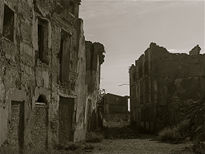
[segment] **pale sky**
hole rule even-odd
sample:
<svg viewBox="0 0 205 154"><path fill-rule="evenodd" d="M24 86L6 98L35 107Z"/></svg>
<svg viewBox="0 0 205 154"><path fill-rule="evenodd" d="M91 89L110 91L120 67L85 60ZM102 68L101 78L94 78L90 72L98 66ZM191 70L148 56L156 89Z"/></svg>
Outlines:
<svg viewBox="0 0 205 154"><path fill-rule="evenodd" d="M199 44L202 49L203 54L205 50L205 1L201 1L193 0L194 1L180 0L173 1L167 0L162 1L150 0L82 0L80 11L80 16L84 21L84 28L86 40L97 42L104 44L106 52L105 62L102 66L101 81L101 89L105 89L107 93L112 93L122 95L129 95L129 85L118 86L122 84L129 84L129 75L128 73L129 67L149 47L150 42L154 42L161 46L162 46L173 52L186 52L186 53L196 45Z"/></svg>

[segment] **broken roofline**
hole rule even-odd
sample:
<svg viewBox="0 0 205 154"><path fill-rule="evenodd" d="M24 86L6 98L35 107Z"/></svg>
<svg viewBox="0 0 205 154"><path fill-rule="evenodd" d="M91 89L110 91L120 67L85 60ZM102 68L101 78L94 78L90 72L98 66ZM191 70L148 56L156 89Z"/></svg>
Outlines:
<svg viewBox="0 0 205 154"><path fill-rule="evenodd" d="M66 17L69 19L64 18L64 20L73 20L77 17L78 19L79 15L79 6L81 1L79 0L57 0L47 3L45 1L39 0L33 0L34 7L35 11L39 13L41 15L45 17L50 17L55 13L60 15L62 13L66 10L70 11L69 12L69 17ZM47 11L43 11L44 8ZM41 8L42 6L44 7L43 9Z"/></svg>
<svg viewBox="0 0 205 154"><path fill-rule="evenodd" d="M185 53L172 53L170 52L165 48L156 44L157 43L151 42L149 46L150 47L145 50L144 54L141 55L135 62L135 64L132 64L129 69L129 70L134 69L132 68L136 66L136 62L144 57L146 53L151 52L154 50L157 51L159 51L160 48L160 52L168 53L170 54L177 55L184 54L188 56L192 56L203 55L205 54L200 54L201 49L199 45L198 44L189 51L189 54Z"/></svg>
<svg viewBox="0 0 205 154"><path fill-rule="evenodd" d="M85 40L87 41L85 41L87 45L88 44L91 45L92 44L100 47L102 52L102 53L106 53L105 49L103 44L98 42L93 42Z"/></svg>
<svg viewBox="0 0 205 154"><path fill-rule="evenodd" d="M100 57L100 64L103 64L104 63L104 59L105 57L104 53L106 53L105 50L104 45L98 42L94 42L94 43L90 41L85 41L86 47L87 49L87 47L90 48L91 47L94 52L98 52L97 53Z"/></svg>

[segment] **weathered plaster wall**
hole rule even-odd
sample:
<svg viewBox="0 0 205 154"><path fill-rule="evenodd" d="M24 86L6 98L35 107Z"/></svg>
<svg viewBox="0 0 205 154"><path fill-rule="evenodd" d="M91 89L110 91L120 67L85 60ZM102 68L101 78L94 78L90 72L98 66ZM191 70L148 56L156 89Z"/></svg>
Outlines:
<svg viewBox="0 0 205 154"><path fill-rule="evenodd" d="M85 140L86 130L85 112L86 104L86 79L85 81L86 75L86 58L85 43L85 39L83 29L83 22L82 20L78 20L78 21L76 24L76 26L78 30L78 41L79 39L78 45L79 43L78 52L78 60L79 58L78 65L78 73L79 71L78 77L77 84L76 82L77 88L77 92L79 95L79 97L77 97L77 102L76 121L76 128L74 141L80 141Z"/></svg>
<svg viewBox="0 0 205 154"><path fill-rule="evenodd" d="M17 1L5 1L6 4L17 13L14 14L14 23L17 28L14 31L14 40L13 42L7 39L2 36L3 25L4 5L4 1L0 0L1 13L0 22L1 27L0 36L0 42L1 62L0 60L1 66L1 75L0 73L2 83L1 90L2 93L1 98L1 103L0 107L1 113L1 126L0 131L2 135L0 143L1 144L6 141L8 135L9 125L8 125L11 118L11 101L27 101L30 90L29 92L29 87L25 85L27 81L28 82L32 82L33 78L33 74L30 71L29 64L31 67L33 66L32 59L28 62L26 58L27 58L28 54L24 54L26 49L28 53L33 49L30 48L28 44L27 48L24 48L26 45L25 37L23 34L20 40L19 36L24 33L24 32L19 25L19 23L23 20L22 17L18 17L23 13L17 11L21 5L18 5L18 7L15 7L17 3ZM26 80L24 80L26 75L30 77L30 81ZM29 108L29 103L27 103L26 105L25 103L25 108ZM30 22L29 17L28 19L26 15L24 19L29 21L27 22ZM25 5L25 9L29 8L31 6ZM29 116L27 112L26 111L25 113L25 117ZM21 54L25 56L24 58L20 58ZM27 119L25 118L25 123L27 123ZM25 72L24 76L21 72ZM20 54L20 50L22 51Z"/></svg>
<svg viewBox="0 0 205 154"><path fill-rule="evenodd" d="M168 113L168 110L172 110L169 112L175 112L170 108L176 107L175 103L184 102L190 100L194 101L204 97L205 91L205 71L204 67L205 61L205 55L200 55L198 50L196 54L187 55L183 53L179 54L175 54L169 53L164 47L160 47L153 43L151 43L149 48L145 52L145 54L140 57L130 69L130 85L131 107L131 119L133 123L137 123L137 125L152 131L158 130L167 125L171 125L180 121L180 117L177 118L178 114L176 113Z"/></svg>
<svg viewBox="0 0 205 154"><path fill-rule="evenodd" d="M97 114L97 104L99 100L100 84L100 77L101 65L104 61L104 54L105 50L103 45L100 43L96 43L98 42L93 43L89 41L86 41L86 84L87 88L86 111L86 116L87 126L86 126L88 131L92 131L92 130L96 129L97 125L98 125Z"/></svg>
<svg viewBox="0 0 205 154"><path fill-rule="evenodd" d="M41 140L48 142L48 146L51 147L58 144L59 114L59 97L74 98L75 100L73 119L74 141L85 140L85 112L86 98L85 75L86 75L85 62L86 58L85 53L85 46L82 20L78 19L78 6L79 2L76 1L76 7L75 14L70 13L60 5L56 5L56 1L35 1L35 3L31 0L27 1L23 0L18 1L16 0L0 0L0 66L0 124L0 145L7 141L9 126L10 128L9 121L11 117L11 101L19 101L24 102L24 147L28 149L35 146L35 142L38 142L39 135L35 135L42 127L43 129L42 133L47 137ZM69 75L66 83L60 83L59 78L60 63L59 56L60 56L61 34L62 29L70 35L71 41L69 56L67 70ZM48 63L43 63L38 57L38 22L39 18L44 19L48 24L48 46L47 53ZM14 40L13 42L9 40L2 35L3 23L4 1L14 12ZM47 105L42 115L38 113L39 109L36 105L41 94L45 98ZM38 125L40 121L44 122L46 120L38 118L44 116L47 114L47 127ZM37 123L36 128L32 126L35 120L41 120L36 122Z"/></svg>

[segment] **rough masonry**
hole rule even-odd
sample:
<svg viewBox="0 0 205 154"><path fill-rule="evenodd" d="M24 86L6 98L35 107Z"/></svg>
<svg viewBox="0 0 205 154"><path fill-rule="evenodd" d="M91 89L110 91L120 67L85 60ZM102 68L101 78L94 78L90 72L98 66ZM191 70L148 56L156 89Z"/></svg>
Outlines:
<svg viewBox="0 0 205 154"><path fill-rule="evenodd" d="M100 65L102 64L104 57L104 46L95 42L94 48L95 52L86 51L84 34L83 29L83 21L78 17L79 11L80 0L71 0L69 1L61 0L0 0L0 124L0 146L8 145L16 147L20 150L32 149L33 148L46 149L51 148L59 144L63 145L73 141L75 142L85 140L88 124L88 116L89 100L92 100L94 110L99 88ZM90 62L94 70L87 68Z"/></svg>
<svg viewBox="0 0 205 154"><path fill-rule="evenodd" d="M189 53L189 55L185 53L171 53L166 49L155 44L156 43L151 43L149 48L145 52L130 68L129 72L130 76L130 90L131 112L131 122L139 128L141 128L150 132L156 132L167 126L172 126L173 124L177 124L180 120L182 115L176 110L179 110L180 106L185 105L191 101L195 101L199 100L204 97L205 93L205 55L200 53L201 48L198 45L192 49Z"/></svg>
<svg viewBox="0 0 205 154"><path fill-rule="evenodd" d="M105 51L104 47L101 43L95 42L93 43L89 41L86 41L86 76L87 94L87 100L86 117L88 122L87 123L87 130L88 132L93 131L98 128L100 127L100 123L102 119L99 114L98 109L98 105L101 101L100 95L100 81L101 65L104 61L104 55Z"/></svg>

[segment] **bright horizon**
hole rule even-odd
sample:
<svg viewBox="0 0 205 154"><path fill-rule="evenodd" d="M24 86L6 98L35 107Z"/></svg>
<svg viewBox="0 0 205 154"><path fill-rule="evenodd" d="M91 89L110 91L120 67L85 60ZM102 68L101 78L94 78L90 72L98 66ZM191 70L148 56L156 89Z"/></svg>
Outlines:
<svg viewBox="0 0 205 154"><path fill-rule="evenodd" d="M106 52L105 62L102 66L101 79L101 89L105 89L107 93L111 93L119 95L129 95L129 76L128 72L129 68L149 46L150 42L154 42L166 48L171 52L184 52L188 53L197 43L202 48L201 53L204 53L205 29L204 31L205 23L204 24L205 16L205 1L172 1L168 0L164 1L148 0L150 1L134 0L83 0L80 9L80 16L84 21L84 28L86 40L97 42L104 44Z"/></svg>

